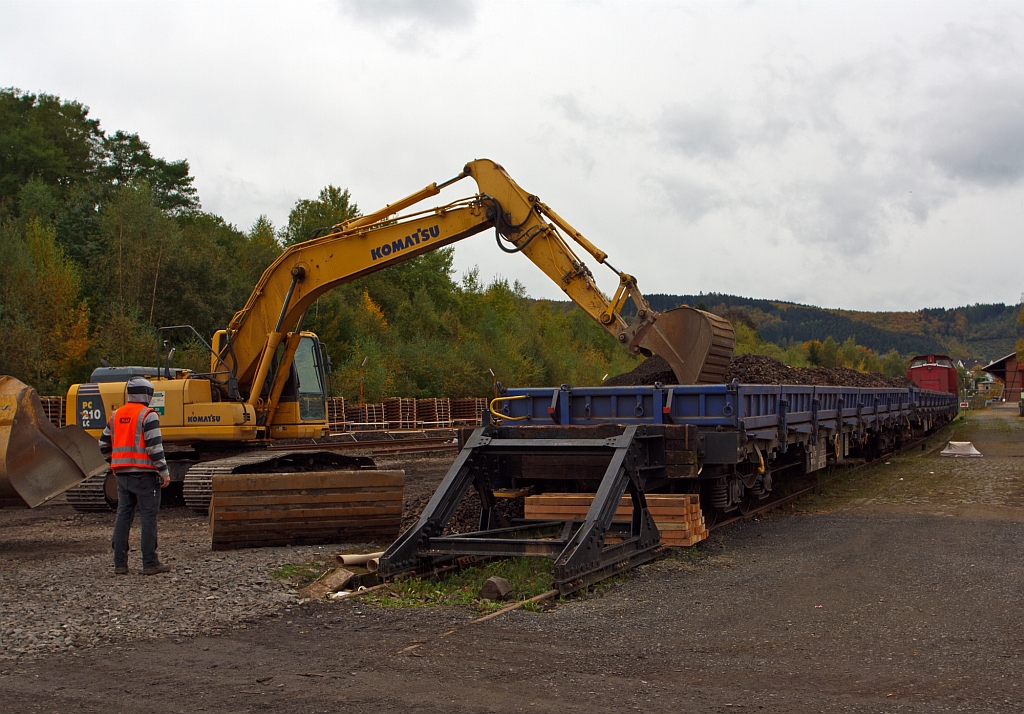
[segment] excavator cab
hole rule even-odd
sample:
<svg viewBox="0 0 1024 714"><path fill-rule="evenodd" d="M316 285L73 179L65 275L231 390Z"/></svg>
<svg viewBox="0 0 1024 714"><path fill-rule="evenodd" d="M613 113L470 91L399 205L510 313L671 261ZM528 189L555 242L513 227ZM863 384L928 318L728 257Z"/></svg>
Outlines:
<svg viewBox="0 0 1024 714"><path fill-rule="evenodd" d="M271 425L272 438L282 438L286 433L299 428L306 429L311 423L318 428L326 424L327 379L322 347L318 338L313 332L303 332L292 360L290 373L285 381ZM267 382L268 387L274 380L274 376L281 367L280 360L284 353L283 346L278 349L277 359Z"/></svg>

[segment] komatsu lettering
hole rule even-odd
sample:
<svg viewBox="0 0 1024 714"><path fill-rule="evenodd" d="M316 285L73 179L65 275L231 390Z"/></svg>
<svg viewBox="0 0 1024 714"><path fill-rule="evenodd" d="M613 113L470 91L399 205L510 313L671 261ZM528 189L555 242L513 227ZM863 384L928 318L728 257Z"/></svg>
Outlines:
<svg viewBox="0 0 1024 714"><path fill-rule="evenodd" d="M430 240L439 236L439 225L434 226L426 229L417 229L416 232L404 238L393 241L371 249L371 258L375 261L382 258Z"/></svg>
<svg viewBox="0 0 1024 714"><path fill-rule="evenodd" d="M203 415L199 416L187 416L187 423L203 423L220 422L221 418L219 415Z"/></svg>

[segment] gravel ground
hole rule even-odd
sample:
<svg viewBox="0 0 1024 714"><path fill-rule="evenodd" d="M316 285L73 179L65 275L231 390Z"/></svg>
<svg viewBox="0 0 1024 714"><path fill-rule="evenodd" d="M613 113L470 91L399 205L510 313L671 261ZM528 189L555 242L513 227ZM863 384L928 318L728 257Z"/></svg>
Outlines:
<svg viewBox="0 0 1024 714"><path fill-rule="evenodd" d="M114 576L110 543L114 514L78 514L59 499L35 510L0 510L0 660L34 658L65 650L79 650L103 644L166 638L180 638L246 628L265 616L276 616L297 601L287 583L270 576L279 566L330 557L337 552L371 552L387 545L364 543L211 552L207 520L184 508L165 508L161 513L159 524L161 558L175 569L168 575L142 577L138 519L132 530L129 576ZM380 468L402 468L407 474L405 521L414 522L422 506L446 472L454 456L378 457Z"/></svg>
<svg viewBox="0 0 1024 714"><path fill-rule="evenodd" d="M123 628L95 646L79 645L52 653L37 649L15 661L0 662L0 711L315 711L436 712L577 711L592 714L643 710L805 712L1024 712L1024 560L1024 422L1007 410L991 410L971 419L955 438L970 437L986 458L958 461L918 452L831 483L826 491L788 514L724 527L696 548L674 553L589 596L567 600L547 613L519 612L444 634L475 616L465 608L382 609L351 601L296 604L278 600L285 591L275 584L248 600L280 616L225 620L219 633L195 615L218 578L248 593L273 564L308 557L314 549L219 552L184 550L168 531L166 549L206 578L183 578L173 592L170 581L132 576L123 596L106 573L108 552L92 540L110 537L107 529L70 528L59 508L33 512L0 512L4 619L37 635L59 628L64 604L80 591L75 610L122 610L122 628L139 627L133 640ZM148 591L160 587L161 599L185 592L190 608L163 610L160 618L182 617L207 634L141 636L164 624L124 625L136 611L111 600ZM28 599L37 610L8 617L8 606ZM79 574L78 562L100 557L97 565ZM249 567L251 581L237 575Z"/></svg>
<svg viewBox="0 0 1024 714"><path fill-rule="evenodd" d="M186 637L245 627L263 616L277 613L295 600L287 585L269 576L281 564L299 562L330 551L315 547L275 548L224 553L210 551L206 521L182 508L164 510L160 519L161 557L175 569L171 574L142 577L136 521L128 576L114 576L109 542L114 515L78 514L65 504L51 504L32 511L3 511L0 535L0 659L32 658L63 650L78 650L112 642Z"/></svg>

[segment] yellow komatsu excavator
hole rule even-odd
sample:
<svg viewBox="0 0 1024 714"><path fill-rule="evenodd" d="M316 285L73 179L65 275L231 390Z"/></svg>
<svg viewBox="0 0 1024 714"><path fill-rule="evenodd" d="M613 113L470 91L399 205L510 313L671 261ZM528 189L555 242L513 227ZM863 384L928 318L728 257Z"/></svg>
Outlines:
<svg viewBox="0 0 1024 714"><path fill-rule="evenodd" d="M210 373L196 374L161 364L154 368L104 368L94 371L90 383L73 385L67 397L67 419L74 436L49 429L39 418L38 397L14 379L0 387L0 503L34 506L80 483L67 497L80 510L106 509L116 493L108 472L97 471L98 448L94 445L111 413L125 402L126 381L135 374L149 377L156 387L152 406L159 412L173 478L184 482L185 501L200 512L208 508L211 480L216 474L250 472L264 461L287 459L287 440L318 440L327 436L324 358L317 335L302 329L305 313L315 300L333 287L493 228L500 248L508 253L521 253L533 262L577 304L634 354L659 355L671 365L679 384L720 383L732 356L735 335L727 320L686 306L658 314L639 292L635 278L610 266L608 256L535 196L520 188L499 164L483 159L468 163L459 175L441 184L434 183L381 210L319 231L320 235L290 247L267 268L242 310L212 338ZM467 176L477 183L477 194L439 207L403 213ZM610 299L603 294L572 244L618 275L618 287ZM296 456L296 471L311 462L308 451ZM637 309L629 320L622 311L630 298Z"/></svg>

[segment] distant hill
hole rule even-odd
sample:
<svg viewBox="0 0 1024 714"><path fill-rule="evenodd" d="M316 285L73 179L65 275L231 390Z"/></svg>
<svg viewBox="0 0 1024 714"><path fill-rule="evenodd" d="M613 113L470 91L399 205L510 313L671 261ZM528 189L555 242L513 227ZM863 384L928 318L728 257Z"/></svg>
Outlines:
<svg viewBox="0 0 1024 714"><path fill-rule="evenodd" d="M713 312L740 311L757 330L763 339L781 345L817 339L823 341L830 336L840 342L854 335L857 343L869 347L879 354L884 354L894 348L902 355L943 352L956 358L971 357L994 360L1014 351L1020 328L1017 321L1021 305L984 304L948 309L924 309L914 312L865 312L827 309L787 302L757 299L714 293L696 295L677 295L655 294L646 296L653 308L662 311L684 304L695 306L702 303Z"/></svg>

